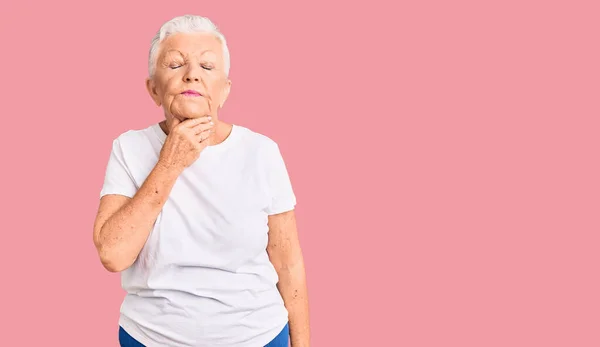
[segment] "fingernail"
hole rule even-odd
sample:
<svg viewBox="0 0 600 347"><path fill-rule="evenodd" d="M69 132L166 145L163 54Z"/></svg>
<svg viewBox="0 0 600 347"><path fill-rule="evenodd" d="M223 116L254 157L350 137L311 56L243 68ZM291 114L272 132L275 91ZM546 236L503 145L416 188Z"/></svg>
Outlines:
<svg viewBox="0 0 600 347"><path fill-rule="evenodd" d="M211 126L215 124L211 121L210 124Z"/></svg>
<svg viewBox="0 0 600 347"><path fill-rule="evenodd" d="M207 117L209 118L207 119L212 120L212 117L210 116Z"/></svg>

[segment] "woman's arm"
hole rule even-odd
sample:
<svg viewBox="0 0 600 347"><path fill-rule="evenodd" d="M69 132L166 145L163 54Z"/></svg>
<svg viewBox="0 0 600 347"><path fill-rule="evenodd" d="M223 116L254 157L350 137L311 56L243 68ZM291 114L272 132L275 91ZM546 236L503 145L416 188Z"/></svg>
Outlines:
<svg viewBox="0 0 600 347"><path fill-rule="evenodd" d="M112 272L121 272L133 264L144 245L161 210L167 199L178 176L177 170L167 168L163 165L158 164L149 175L132 199L126 196L113 194L103 196L100 201L99 209L95 220L93 237L101 262L106 269Z"/></svg>
<svg viewBox="0 0 600 347"><path fill-rule="evenodd" d="M174 119L170 122L168 135L160 152L158 162L135 194L131 193L134 189L127 173L120 162L123 159L115 140L107 171L107 177L111 177L110 182L119 182L117 190L109 189L109 191L128 191L127 196L123 194L108 194L102 197L94 226L93 239L102 263L106 269L112 272L123 271L133 264L141 251L159 214L167 200L172 189L179 175L198 158L201 152L208 144L203 136L212 131L214 125L210 117L188 119L182 122Z"/></svg>
<svg viewBox="0 0 600 347"><path fill-rule="evenodd" d="M279 276L278 288L282 296L289 315L290 338L292 347L308 347L310 343L309 314L308 297L304 263L297 232L295 213L294 210L269 216L269 238L267 250L271 261Z"/></svg>

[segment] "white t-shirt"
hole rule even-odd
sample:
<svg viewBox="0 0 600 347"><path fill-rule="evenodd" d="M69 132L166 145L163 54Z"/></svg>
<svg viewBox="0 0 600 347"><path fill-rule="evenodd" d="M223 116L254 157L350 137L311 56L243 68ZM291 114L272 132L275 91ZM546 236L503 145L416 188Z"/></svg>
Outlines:
<svg viewBox="0 0 600 347"><path fill-rule="evenodd" d="M268 240L268 215L275 214L294 209L296 200L284 162L277 144L268 137L235 124L230 135L222 143L205 148L198 159L179 176L156 222L146 243L134 264L121 273L123 287L127 293L121 307L119 323L132 337L148 347L212 346L262 347L275 338L288 321L288 313L276 285L278 278L266 251ZM157 123L144 129L127 131L114 140L100 196L118 193L132 198L156 164L166 135Z"/></svg>

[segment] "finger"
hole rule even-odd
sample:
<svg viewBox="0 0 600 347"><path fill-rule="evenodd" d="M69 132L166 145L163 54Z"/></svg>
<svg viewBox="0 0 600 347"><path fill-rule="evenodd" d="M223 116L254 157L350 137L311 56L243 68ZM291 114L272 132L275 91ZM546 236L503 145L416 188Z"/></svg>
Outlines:
<svg viewBox="0 0 600 347"><path fill-rule="evenodd" d="M196 138L198 141L199 142L203 142L207 139L208 139L211 133L210 129L208 129L196 134Z"/></svg>
<svg viewBox="0 0 600 347"><path fill-rule="evenodd" d="M209 141L208 140L204 140L204 141L198 143L197 145L199 150L203 150L205 148L209 145Z"/></svg>
<svg viewBox="0 0 600 347"><path fill-rule="evenodd" d="M171 119L170 130L173 130L179 123L181 123L180 120L174 117Z"/></svg>
<svg viewBox="0 0 600 347"><path fill-rule="evenodd" d="M204 116L202 117L191 119L186 120L185 125L189 128L190 128L203 123L209 123L212 119L212 117L210 116Z"/></svg>
<svg viewBox="0 0 600 347"><path fill-rule="evenodd" d="M211 135L209 131L207 131L200 134L202 140L198 139L197 143L200 149L202 149L209 145L211 141L210 139Z"/></svg>
<svg viewBox="0 0 600 347"><path fill-rule="evenodd" d="M211 121L210 123L204 123L197 125L192 128L194 130L194 134L199 134L204 131L213 129L214 125L215 124Z"/></svg>

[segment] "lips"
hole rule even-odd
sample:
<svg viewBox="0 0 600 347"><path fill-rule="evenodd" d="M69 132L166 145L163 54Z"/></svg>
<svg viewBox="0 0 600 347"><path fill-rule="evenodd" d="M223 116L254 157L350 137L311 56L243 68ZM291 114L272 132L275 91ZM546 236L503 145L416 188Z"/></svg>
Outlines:
<svg viewBox="0 0 600 347"><path fill-rule="evenodd" d="M181 93L182 94L186 96L200 96L202 95L198 92L193 90L187 90Z"/></svg>

